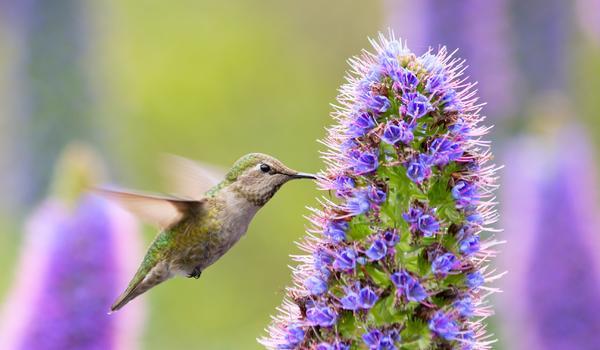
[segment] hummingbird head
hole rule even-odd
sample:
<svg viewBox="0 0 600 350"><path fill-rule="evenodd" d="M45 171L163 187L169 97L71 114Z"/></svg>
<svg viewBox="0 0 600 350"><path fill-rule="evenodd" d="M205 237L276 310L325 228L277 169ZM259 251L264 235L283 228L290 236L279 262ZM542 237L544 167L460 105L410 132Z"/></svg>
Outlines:
<svg viewBox="0 0 600 350"><path fill-rule="evenodd" d="M296 171L286 166L280 161L273 157L265 154L255 153L251 153L237 160L226 176L226 180L230 183L233 189L249 201L259 206L264 205L278 190L282 185L291 180L296 179L317 179L315 175Z"/></svg>

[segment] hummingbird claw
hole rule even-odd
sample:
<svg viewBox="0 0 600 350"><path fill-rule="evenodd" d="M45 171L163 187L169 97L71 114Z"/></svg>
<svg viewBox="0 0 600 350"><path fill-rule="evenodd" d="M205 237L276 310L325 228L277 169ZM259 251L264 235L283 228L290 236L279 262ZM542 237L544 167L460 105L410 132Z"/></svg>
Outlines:
<svg viewBox="0 0 600 350"><path fill-rule="evenodd" d="M195 267L192 271L187 277L189 278L193 278L197 279L201 276L202 272L199 267Z"/></svg>

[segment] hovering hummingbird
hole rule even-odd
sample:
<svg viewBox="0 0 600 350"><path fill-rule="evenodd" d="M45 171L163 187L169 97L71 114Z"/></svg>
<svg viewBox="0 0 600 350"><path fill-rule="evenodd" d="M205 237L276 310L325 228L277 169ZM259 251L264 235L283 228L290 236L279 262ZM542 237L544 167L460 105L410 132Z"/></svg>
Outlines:
<svg viewBox="0 0 600 350"><path fill-rule="evenodd" d="M164 196L144 194L135 192L98 189L99 193L116 200L141 218L158 226L161 230L150 246L140 266L126 289L111 307L111 312L118 310L134 298L162 282L177 275L199 278L203 270L215 262L229 250L247 230L249 223L260 208L268 202L283 184L293 179L316 179L316 175L298 172L289 168L278 160L268 155L253 152L238 159L219 183L213 171L207 170L184 158L171 158L170 167L180 169L172 172L179 189L179 196ZM209 183L215 184L202 194Z"/></svg>

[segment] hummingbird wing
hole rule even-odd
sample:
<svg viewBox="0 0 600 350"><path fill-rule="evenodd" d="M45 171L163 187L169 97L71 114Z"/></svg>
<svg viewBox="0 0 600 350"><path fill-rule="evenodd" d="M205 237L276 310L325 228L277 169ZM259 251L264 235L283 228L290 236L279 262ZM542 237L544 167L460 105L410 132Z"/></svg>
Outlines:
<svg viewBox="0 0 600 350"><path fill-rule="evenodd" d="M226 174L226 170L217 166L207 164L170 154L163 154L161 161L161 168L164 176L172 192L183 197L198 199L202 197L204 193L222 181Z"/></svg>
<svg viewBox="0 0 600 350"><path fill-rule="evenodd" d="M136 192L101 188L94 189L99 194L109 199L117 201L121 205L147 223L155 225L162 229L167 228L180 221L184 215L194 212L199 212L202 208L203 200L189 199Z"/></svg>

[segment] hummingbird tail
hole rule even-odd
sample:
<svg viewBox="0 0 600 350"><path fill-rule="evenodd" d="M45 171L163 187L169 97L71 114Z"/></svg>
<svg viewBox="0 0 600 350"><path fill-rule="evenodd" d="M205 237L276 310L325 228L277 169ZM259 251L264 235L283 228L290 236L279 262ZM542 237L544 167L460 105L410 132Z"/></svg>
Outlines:
<svg viewBox="0 0 600 350"><path fill-rule="evenodd" d="M123 292L113 304L110 309L110 313L117 311L120 309L133 299L155 286L171 277L168 269L164 263L160 263L149 269L141 267L133 278L126 290Z"/></svg>
<svg viewBox="0 0 600 350"><path fill-rule="evenodd" d="M149 287L142 290L141 289L136 287L133 290L124 292L113 304L110 309L110 313L112 313L119 310L120 309L132 300L149 289Z"/></svg>

